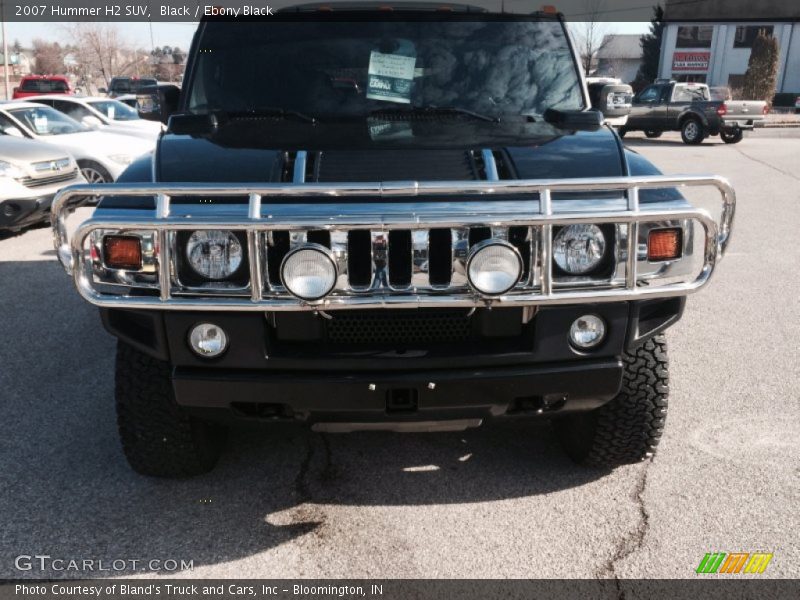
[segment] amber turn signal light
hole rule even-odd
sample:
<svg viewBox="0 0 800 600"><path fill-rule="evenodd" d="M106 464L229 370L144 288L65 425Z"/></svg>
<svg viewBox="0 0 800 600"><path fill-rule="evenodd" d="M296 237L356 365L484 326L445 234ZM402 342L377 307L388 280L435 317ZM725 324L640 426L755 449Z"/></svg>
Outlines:
<svg viewBox="0 0 800 600"><path fill-rule="evenodd" d="M670 228L666 229L659 229L650 231L648 239L648 261L663 261L676 259L681 257L682 253L682 230L679 228Z"/></svg>
<svg viewBox="0 0 800 600"><path fill-rule="evenodd" d="M138 237L132 236L115 236L111 235L104 237L103 243L104 259L105 266L112 269L133 270L139 270L142 266L142 260L141 241Z"/></svg>

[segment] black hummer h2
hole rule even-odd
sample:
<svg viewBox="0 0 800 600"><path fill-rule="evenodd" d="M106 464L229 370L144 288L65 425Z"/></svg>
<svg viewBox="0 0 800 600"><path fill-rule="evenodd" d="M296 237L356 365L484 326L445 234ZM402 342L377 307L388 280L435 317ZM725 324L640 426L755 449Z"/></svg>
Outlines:
<svg viewBox="0 0 800 600"><path fill-rule="evenodd" d="M55 245L81 296L100 307L104 327L117 337L116 396L120 432L127 459L138 473L182 477L211 469L218 456L225 423L236 418L309 422L318 431L373 429L424 431L464 429L496 416L550 417L569 454L582 463L612 466L639 460L656 450L667 411L668 375L664 329L680 318L686 296L706 284L729 241L735 200L729 184L717 177L666 177L642 157L624 148L599 111L591 109L576 55L560 16L477 13L455 6L443 11L417 4L410 10L382 11L363 5L340 11L293 10L265 20L203 20L194 39L182 92L162 87L142 107L143 115L169 123L153 156L139 161L114 185L72 187L61 194L54 210ZM715 186L724 200L720 223L685 201L676 187ZM88 194L103 197L92 217L69 236L64 223L70 198Z"/></svg>

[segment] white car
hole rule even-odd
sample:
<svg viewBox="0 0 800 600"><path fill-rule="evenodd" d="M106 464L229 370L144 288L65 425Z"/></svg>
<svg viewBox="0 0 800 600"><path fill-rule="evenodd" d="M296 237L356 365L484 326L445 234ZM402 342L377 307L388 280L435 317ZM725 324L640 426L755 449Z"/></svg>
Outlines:
<svg viewBox="0 0 800 600"><path fill-rule="evenodd" d="M109 132L151 139L157 138L163 128L161 123L141 119L135 109L115 99L100 97L51 96L38 96L26 98L26 102L33 102L49 106L65 114L91 128Z"/></svg>
<svg viewBox="0 0 800 600"><path fill-rule="evenodd" d="M0 104L0 132L9 135L28 138L52 144L68 151L76 160L84 176L89 183L113 182L119 177L129 164L142 155L152 152L155 146L155 139L147 140L135 137L93 130L51 107L29 102L7 102Z"/></svg>
<svg viewBox="0 0 800 600"><path fill-rule="evenodd" d="M54 195L62 188L66 186L85 182L76 162L67 152L50 145L0 134L0 231L7 230L15 231L47 220Z"/></svg>

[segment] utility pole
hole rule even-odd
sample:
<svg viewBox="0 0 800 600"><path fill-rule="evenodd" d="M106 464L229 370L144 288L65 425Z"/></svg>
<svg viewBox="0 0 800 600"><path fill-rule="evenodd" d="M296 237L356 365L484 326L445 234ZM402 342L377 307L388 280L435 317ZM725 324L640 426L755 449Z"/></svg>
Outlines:
<svg viewBox="0 0 800 600"><path fill-rule="evenodd" d="M10 99L10 94L9 75L8 70L9 66L8 55L8 49L6 29L4 2L0 0L0 21L2 24L3 50L4 64L4 75L5 97L6 101Z"/></svg>

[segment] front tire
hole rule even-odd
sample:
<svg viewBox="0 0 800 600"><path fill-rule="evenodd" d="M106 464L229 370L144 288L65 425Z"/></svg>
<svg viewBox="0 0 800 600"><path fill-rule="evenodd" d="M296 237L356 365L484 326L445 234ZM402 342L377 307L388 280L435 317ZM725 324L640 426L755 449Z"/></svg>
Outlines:
<svg viewBox="0 0 800 600"><path fill-rule="evenodd" d="M113 183L114 180L110 173L101 165L92 161L79 161L79 167L82 174L89 184L94 184Z"/></svg>
<svg viewBox="0 0 800 600"><path fill-rule="evenodd" d="M664 429L668 402L668 361L666 339L662 333L646 341L636 348L624 353L622 357L624 365L622 388L614 399L594 411L567 416L554 422L557 434L566 451L573 460L583 465L608 468L639 462L655 453Z"/></svg>
<svg viewBox="0 0 800 600"><path fill-rule="evenodd" d="M654 139L661 137L663 132L655 130L646 130L644 133L647 138Z"/></svg>
<svg viewBox="0 0 800 600"><path fill-rule="evenodd" d="M143 475L170 478L188 477L211 471L220 455L224 439L224 430L189 416L175 401L171 379L171 368L169 364L151 357L123 343L117 342L115 394L119 432L125 456L133 470Z"/></svg>
<svg viewBox="0 0 800 600"><path fill-rule="evenodd" d="M617 129L617 132L620 138L624 138L628 131L623 127Z"/></svg>
<svg viewBox="0 0 800 600"><path fill-rule="evenodd" d="M700 144L706 137L707 133L701 122L695 118L688 118L683 123L681 127L681 135L682 139L685 144L694 145Z"/></svg>
<svg viewBox="0 0 800 600"><path fill-rule="evenodd" d="M743 138L743 129L736 127L738 128L729 129L720 131L720 136L723 142L727 144L735 144L740 142Z"/></svg>

